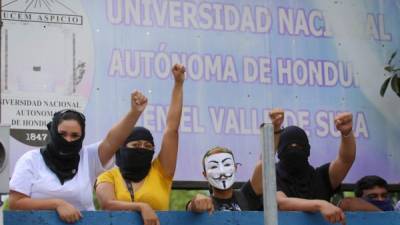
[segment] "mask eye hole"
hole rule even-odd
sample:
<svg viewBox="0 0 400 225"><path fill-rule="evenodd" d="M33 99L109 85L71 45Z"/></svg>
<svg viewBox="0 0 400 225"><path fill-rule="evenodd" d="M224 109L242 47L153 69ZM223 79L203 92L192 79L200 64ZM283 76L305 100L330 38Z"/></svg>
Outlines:
<svg viewBox="0 0 400 225"><path fill-rule="evenodd" d="M61 130L63 131L58 132L60 133L58 134L66 140L74 141L79 139L82 136L78 133L74 132L71 133L66 131Z"/></svg>
<svg viewBox="0 0 400 225"><path fill-rule="evenodd" d="M290 149L293 149L300 150L305 148L303 145L295 143L292 143L288 145L289 150Z"/></svg>
<svg viewBox="0 0 400 225"><path fill-rule="evenodd" d="M131 148L140 148L148 150L153 150L154 148L154 146L148 141L142 140L138 140L140 141L131 141L126 144L126 147Z"/></svg>
<svg viewBox="0 0 400 225"><path fill-rule="evenodd" d="M151 143L146 141L143 146L143 148L150 150L152 150L154 147Z"/></svg>

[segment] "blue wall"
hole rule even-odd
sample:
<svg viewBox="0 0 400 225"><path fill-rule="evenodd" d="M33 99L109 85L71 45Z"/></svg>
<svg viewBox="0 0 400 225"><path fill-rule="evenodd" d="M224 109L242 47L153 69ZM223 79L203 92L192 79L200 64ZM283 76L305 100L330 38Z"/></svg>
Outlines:
<svg viewBox="0 0 400 225"><path fill-rule="evenodd" d="M157 212L161 225L263 225L263 212L217 212L212 215L208 215L207 213L199 214L184 212ZM140 215L136 213L126 212L113 212L99 211L97 212L83 212L84 218L77 223L77 225L138 225L142 224ZM4 225L36 225L40 224L53 225L65 224L59 220L56 212L50 211L4 211ZM347 221L347 225L400 225L400 212L378 212L376 213L346 213ZM279 212L279 225L322 225L329 224L319 214L296 212Z"/></svg>

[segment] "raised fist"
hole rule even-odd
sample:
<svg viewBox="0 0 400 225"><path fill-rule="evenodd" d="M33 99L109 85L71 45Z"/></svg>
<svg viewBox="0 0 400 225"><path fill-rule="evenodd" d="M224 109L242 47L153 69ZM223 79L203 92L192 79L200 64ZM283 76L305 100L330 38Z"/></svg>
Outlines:
<svg viewBox="0 0 400 225"><path fill-rule="evenodd" d="M341 113L336 116L334 121L337 130L340 131L343 136L348 136L352 130L352 113L346 112L345 113Z"/></svg>
<svg viewBox="0 0 400 225"><path fill-rule="evenodd" d="M139 112L143 112L145 109L147 105L147 97L142 94L142 93L138 91L134 91L131 95L131 106L132 110L135 110Z"/></svg>
<svg viewBox="0 0 400 225"><path fill-rule="evenodd" d="M179 83L183 83L185 78L185 67L183 65L179 64L175 64L172 68L172 72L175 80L175 82Z"/></svg>
<svg viewBox="0 0 400 225"><path fill-rule="evenodd" d="M278 108L274 108L269 112L269 116L274 128L274 131L277 131L281 129L282 124L284 120L284 111L282 109Z"/></svg>

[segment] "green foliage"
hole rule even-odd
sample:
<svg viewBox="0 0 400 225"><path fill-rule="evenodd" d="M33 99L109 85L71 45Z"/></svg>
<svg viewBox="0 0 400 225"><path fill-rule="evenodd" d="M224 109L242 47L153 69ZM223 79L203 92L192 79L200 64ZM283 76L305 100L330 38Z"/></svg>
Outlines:
<svg viewBox="0 0 400 225"><path fill-rule="evenodd" d="M187 202L191 200L195 195L199 193L202 194L207 195L210 193L206 190L172 190L170 197L170 210L175 211L182 211L186 210L186 206Z"/></svg>
<svg viewBox="0 0 400 225"><path fill-rule="evenodd" d="M101 209L99 203L97 199L96 193L97 192L93 191L93 202L96 210L100 210Z"/></svg>
<svg viewBox="0 0 400 225"><path fill-rule="evenodd" d="M348 192L343 192L343 196L346 197L355 197L355 193L350 191L346 191Z"/></svg>
<svg viewBox="0 0 400 225"><path fill-rule="evenodd" d="M3 208L2 206L3 210L9 210L9 199L8 197L5 201L4 199L3 206Z"/></svg>
<svg viewBox="0 0 400 225"><path fill-rule="evenodd" d="M390 85L392 89L396 94L396 95L400 97L400 67L397 66L399 65L393 64L392 64L397 54L397 51L396 51L394 52L393 52L388 62L388 65L384 67L385 71L389 74L389 77L385 79L385 80L381 86L380 91L380 95L383 97L390 83Z"/></svg>

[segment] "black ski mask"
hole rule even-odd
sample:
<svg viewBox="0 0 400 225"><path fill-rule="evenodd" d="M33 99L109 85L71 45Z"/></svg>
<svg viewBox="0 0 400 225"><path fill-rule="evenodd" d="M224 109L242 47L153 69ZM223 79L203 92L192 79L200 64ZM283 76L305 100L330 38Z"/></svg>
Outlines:
<svg viewBox="0 0 400 225"><path fill-rule="evenodd" d="M301 174L308 170L309 167L308 158L310 154L310 147L307 136L303 129L296 126L289 126L284 129L280 136L278 147L278 158L280 159L279 163L282 168L288 173L293 175L297 174Z"/></svg>
<svg viewBox="0 0 400 225"><path fill-rule="evenodd" d="M126 140L123 147L120 147L116 154L116 163L119 168L123 178L134 182L138 182L145 178L149 172L151 165L152 160L154 153L154 149L150 150L142 148L130 148L126 147L126 144L132 141L136 141L143 140L150 142L154 146L153 136L149 130L143 127L135 127L128 138Z"/></svg>
<svg viewBox="0 0 400 225"><path fill-rule="evenodd" d="M83 114L79 112L72 110L62 110L54 114L52 121L47 124L48 129L50 137L50 141L45 147L41 148L41 153L46 165L50 170L56 174L62 185L63 185L66 180L70 180L75 176L78 171L78 167L80 159L80 155L79 154L82 147L82 143L85 135L85 118ZM81 137L77 140L69 142L62 137L58 132L58 127L61 122L67 120L76 120L79 124L82 132Z"/></svg>

